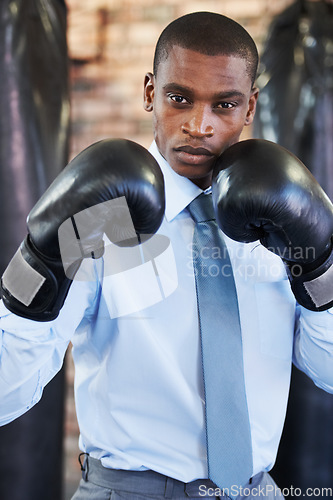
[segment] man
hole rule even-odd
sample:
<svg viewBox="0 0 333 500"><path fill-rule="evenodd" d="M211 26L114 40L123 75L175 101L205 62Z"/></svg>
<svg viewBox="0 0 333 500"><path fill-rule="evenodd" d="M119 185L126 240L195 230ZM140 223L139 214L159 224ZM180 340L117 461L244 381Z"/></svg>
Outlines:
<svg viewBox="0 0 333 500"><path fill-rule="evenodd" d="M166 201L165 216L156 236L171 242L171 247L162 246L149 262L135 268L135 274L103 272L101 259L89 260L86 273L96 273L96 278L84 279L85 267L80 281L76 279L63 294L64 304L57 305L55 318L45 323L15 316L1 305L2 350L1 355L1 420L4 424L28 409L40 399L43 387L60 368L68 343L72 341L76 375L75 385L77 414L80 427L80 447L84 454L83 478L73 499L201 498L205 496L249 498L281 498L281 494L267 472L273 466L285 416L293 351L294 361L324 389L332 392L333 310L311 311L296 304L282 260L256 243L242 244L225 237L232 265L237 292L242 338L242 366L237 364L235 372L243 372L248 413L247 424L237 424L239 415L234 415L237 431L229 437L236 443L236 434L247 435L243 427L249 426L251 467L246 479L232 488L211 481L213 464L208 471L208 451L206 446L205 391L203 377L195 274L191 257L198 251L205 260L207 251L220 252L218 247L192 247L194 225L189 204L202 193L209 197L213 166L222 153L237 142L244 127L253 121L258 93L254 86L258 56L253 40L241 26L226 17L211 13L194 13L175 20L163 32L157 44L153 73L145 76L144 106L153 116L155 140L150 150L163 171ZM75 162L72 178L83 179L77 165L100 164L102 155L98 146ZM38 232L39 213L67 183L63 183L40 203L29 220L31 234ZM19 295L8 272L3 284L3 295L8 308L12 308L12 290ZM220 449L221 460L237 455L236 465L241 469L243 450ZM135 173L125 163L121 168L122 184ZM162 205L155 202L149 207L153 220ZM150 275L146 268L154 259L158 274ZM133 207L130 200L130 210L142 217L142 205ZM33 248L24 248L31 263ZM233 398L237 403L242 397L237 388ZM154 174L156 189L160 190L158 172ZM144 191L136 180L138 196ZM221 352L221 365L228 361ZM156 222L150 224L152 233L156 230ZM26 316L22 305L18 315ZM216 374L221 370L216 363Z"/></svg>

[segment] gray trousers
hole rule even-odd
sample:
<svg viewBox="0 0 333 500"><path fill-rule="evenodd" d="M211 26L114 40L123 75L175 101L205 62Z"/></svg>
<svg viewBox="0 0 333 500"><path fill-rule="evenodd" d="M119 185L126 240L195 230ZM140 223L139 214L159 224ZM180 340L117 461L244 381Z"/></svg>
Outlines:
<svg viewBox="0 0 333 500"><path fill-rule="evenodd" d="M178 500L187 499L211 498L227 500L228 496L222 492L209 479L198 480L187 483L182 482L157 473L153 471L132 471L109 469L104 468L98 460L86 456L83 468L82 478L79 487L71 500L136 500L153 499L157 500L168 499ZM236 500L258 500L262 499L271 500L284 498L269 474L263 472L253 477L249 482L240 489L236 490L239 494Z"/></svg>

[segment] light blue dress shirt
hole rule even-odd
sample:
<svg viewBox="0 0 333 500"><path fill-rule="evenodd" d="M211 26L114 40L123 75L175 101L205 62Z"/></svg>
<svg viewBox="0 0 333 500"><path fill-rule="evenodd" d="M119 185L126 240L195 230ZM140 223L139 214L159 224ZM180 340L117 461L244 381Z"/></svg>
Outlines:
<svg viewBox="0 0 333 500"><path fill-rule="evenodd" d="M5 424L18 417L38 402L45 386L61 367L68 344L72 341L75 366L75 389L76 407L80 431L80 448L101 460L106 467L138 470L151 469L186 482L207 476L204 422L204 404L195 285L192 263L192 247L193 221L184 208L202 191L190 181L176 174L163 159L153 143L151 150L164 172L166 189L166 213L159 232L165 239L160 251L123 272L114 273L108 269L108 255L103 260L85 260L57 319L45 324L17 317L0 304L0 424ZM292 361L310 376L319 387L333 393L333 311L311 312L296 304L281 260L257 243L242 244L226 238L236 283L241 321L246 389L252 436L254 474L271 468L274 463L285 417ZM215 274L223 271L216 266L206 271Z"/></svg>

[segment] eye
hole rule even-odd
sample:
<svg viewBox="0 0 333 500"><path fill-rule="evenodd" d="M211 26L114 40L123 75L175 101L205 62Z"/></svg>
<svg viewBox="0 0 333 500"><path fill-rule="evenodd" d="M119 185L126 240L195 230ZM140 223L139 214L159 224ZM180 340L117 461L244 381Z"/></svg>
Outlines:
<svg viewBox="0 0 333 500"><path fill-rule="evenodd" d="M183 96L179 94L170 94L172 93L168 94L168 98L173 102L177 104L186 104L189 102L188 99Z"/></svg>
<svg viewBox="0 0 333 500"><path fill-rule="evenodd" d="M232 109L237 106L237 103L235 102L221 102L216 105L216 108L221 109Z"/></svg>

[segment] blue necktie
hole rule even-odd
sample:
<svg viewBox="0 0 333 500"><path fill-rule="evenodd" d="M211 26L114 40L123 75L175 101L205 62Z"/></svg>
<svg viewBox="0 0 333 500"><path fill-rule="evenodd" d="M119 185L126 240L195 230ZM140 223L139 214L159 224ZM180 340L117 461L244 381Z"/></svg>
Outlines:
<svg viewBox="0 0 333 500"><path fill-rule="evenodd" d="M187 207L195 225L193 240L193 262L196 283L202 354L205 395L208 471L209 478L220 488L232 497L232 491L237 492L237 488L248 482L253 473L251 435L245 391L241 334L237 295L230 260L223 236L216 223L211 196L203 193L191 202Z"/></svg>

